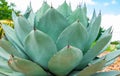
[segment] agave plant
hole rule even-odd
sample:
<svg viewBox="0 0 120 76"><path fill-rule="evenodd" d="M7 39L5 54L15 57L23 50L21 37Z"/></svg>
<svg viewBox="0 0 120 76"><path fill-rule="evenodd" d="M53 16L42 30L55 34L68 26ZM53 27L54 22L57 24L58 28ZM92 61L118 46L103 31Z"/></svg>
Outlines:
<svg viewBox="0 0 120 76"><path fill-rule="evenodd" d="M87 15L87 10L86 5L77 7L75 11L72 11L70 5L68 5L65 0L65 2L56 9L44 2L43 3L42 7L34 14L30 6L26 12L23 16L17 16L13 11L12 16L15 25L13 30L10 26L2 25L2 26L5 32L5 37L0 40L0 71L0 75L3 76L56 76L115 76L120 74L118 71L102 72L101 71L104 67L109 65L113 63L116 57L120 56L120 50L114 51L102 57L98 57L98 55L104 51L107 47L109 43L112 36L111 33L111 28L110 28L104 32L100 38L95 42L95 41L100 29L101 17L101 13L97 16L94 10L92 20L88 20Z"/></svg>

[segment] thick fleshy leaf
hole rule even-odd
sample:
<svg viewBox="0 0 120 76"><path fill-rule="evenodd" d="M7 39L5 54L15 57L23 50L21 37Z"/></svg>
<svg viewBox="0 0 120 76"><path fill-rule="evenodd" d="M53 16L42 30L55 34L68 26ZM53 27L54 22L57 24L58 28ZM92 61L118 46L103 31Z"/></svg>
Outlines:
<svg viewBox="0 0 120 76"><path fill-rule="evenodd" d="M35 23L34 21L35 25L36 25L39 20L46 12L50 7L47 3L47 2L44 1L41 8L36 12L35 19Z"/></svg>
<svg viewBox="0 0 120 76"><path fill-rule="evenodd" d="M0 57L5 58L3 59L9 60L9 58L10 54L6 52L3 48L0 47Z"/></svg>
<svg viewBox="0 0 120 76"><path fill-rule="evenodd" d="M92 25L95 20L97 16L96 15L96 11L94 9L92 17L89 24L87 29L88 29L89 32L92 27Z"/></svg>
<svg viewBox="0 0 120 76"><path fill-rule="evenodd" d="M26 36L27 35L28 35L33 28L33 27L26 18L25 18L21 16L16 19L18 20L15 20L14 24L16 25L14 26L15 28L16 33L20 41L23 43L23 41Z"/></svg>
<svg viewBox="0 0 120 76"><path fill-rule="evenodd" d="M84 50L85 44L87 40L88 37L86 29L79 21L76 21L76 22L69 26L62 32L58 38L56 44L57 42L57 46L58 50L59 50L66 46L67 45L71 45L76 47L82 50L83 52Z"/></svg>
<svg viewBox="0 0 120 76"><path fill-rule="evenodd" d="M0 76L8 76L12 73L9 73L0 68Z"/></svg>
<svg viewBox="0 0 120 76"><path fill-rule="evenodd" d="M28 34L28 35L25 39L24 45L25 49L25 51L30 58L34 61L39 64L43 67L47 69L48 65L48 62L49 60L53 55L54 54L57 52L56 46L54 42L49 36L42 32L38 30L34 30L29 33L31 34Z"/></svg>
<svg viewBox="0 0 120 76"><path fill-rule="evenodd" d="M50 36L50 38L51 36L53 40L56 41L56 40L61 32L68 26L67 20L65 19L63 15L61 15L58 11L51 7L46 13L39 21L36 27L40 30L44 32Z"/></svg>
<svg viewBox="0 0 120 76"><path fill-rule="evenodd" d="M71 24L77 20L81 20L79 21L83 24L81 25L84 25L84 27L87 27L88 23L88 19L82 7L78 7L68 18L69 25L70 24Z"/></svg>
<svg viewBox="0 0 120 76"><path fill-rule="evenodd" d="M117 55L113 55L113 57L111 56L112 55L112 53L111 54L107 54L107 55L98 58L96 59L91 61L89 64L94 64L100 61L103 60L103 59L106 60L106 63L105 66L111 65L112 63L114 63L119 55L120 55L119 53ZM113 54L115 54L114 52ZM117 53L117 52L116 52Z"/></svg>
<svg viewBox="0 0 120 76"><path fill-rule="evenodd" d="M108 62L106 62L105 67L106 67L114 63L117 59L116 57L115 59L113 59Z"/></svg>
<svg viewBox="0 0 120 76"><path fill-rule="evenodd" d="M0 76L6 76L6 74L4 74L0 73Z"/></svg>
<svg viewBox="0 0 120 76"><path fill-rule="evenodd" d="M90 76L94 74L98 71L102 70L102 69L104 66L106 62L107 61L103 60L99 62L92 65L90 65L87 67L83 69L83 70L76 74L78 75L75 76Z"/></svg>
<svg viewBox="0 0 120 76"><path fill-rule="evenodd" d="M84 4L83 9L84 12L87 17L87 9L86 4Z"/></svg>
<svg viewBox="0 0 120 76"><path fill-rule="evenodd" d="M111 52L108 54L102 57L103 58L104 57L107 62L111 62L110 61L115 59L116 58L120 55L120 50L116 50L116 51Z"/></svg>
<svg viewBox="0 0 120 76"><path fill-rule="evenodd" d="M14 72L9 75L10 76L25 76L25 74L17 72Z"/></svg>
<svg viewBox="0 0 120 76"><path fill-rule="evenodd" d="M120 54L120 50L116 50L111 52L110 53L105 55L105 56L100 57L97 59L92 61L91 63L93 64L103 59L107 60L106 61L106 65L104 66L107 66L113 63L114 63L114 62L116 59ZM100 53L98 54L101 54L101 50Z"/></svg>
<svg viewBox="0 0 120 76"><path fill-rule="evenodd" d="M111 27L106 30L104 32L100 37L99 39L100 39L108 35L109 34L113 35L112 34L111 30L112 32L112 27ZM110 45L110 41L103 50L102 49L100 53L104 52L108 47Z"/></svg>
<svg viewBox="0 0 120 76"><path fill-rule="evenodd" d="M89 32L88 30L89 34L93 33L95 38L92 39L96 39L96 35L98 34L100 28L101 20L101 13L96 17L92 17L94 18L90 20L94 20L92 21L91 22L89 26ZM90 34L90 36L91 36L91 35ZM92 34L92 36L93 36L93 35Z"/></svg>
<svg viewBox="0 0 120 76"><path fill-rule="evenodd" d="M24 53L19 50L15 50L17 49L8 41L3 38L0 40L0 47L1 47L7 52L10 54L14 55L19 57L26 58L26 56L23 56L26 54L22 54Z"/></svg>
<svg viewBox="0 0 120 76"><path fill-rule="evenodd" d="M0 73L3 73L8 75L14 71L8 66L7 60L6 60L1 57L0 58Z"/></svg>
<svg viewBox="0 0 120 76"><path fill-rule="evenodd" d="M87 67L88 63L96 57L103 48L104 50L104 48L109 42L111 38L111 35L108 35L104 37L99 40L98 40L94 46L95 47L93 47L87 51L88 52L84 54L86 55L84 55L82 60L78 67L78 69L83 69L86 65Z"/></svg>
<svg viewBox="0 0 120 76"><path fill-rule="evenodd" d="M91 76L119 76L120 75L120 71L110 71L108 72L99 72Z"/></svg>
<svg viewBox="0 0 120 76"><path fill-rule="evenodd" d="M67 18L69 15L70 17L71 12L72 14L72 9L71 8L66 2L65 0L64 3L57 8L57 9L63 16Z"/></svg>
<svg viewBox="0 0 120 76"><path fill-rule="evenodd" d="M12 20L14 21L18 18L16 14L14 13L16 12L12 12Z"/></svg>
<svg viewBox="0 0 120 76"><path fill-rule="evenodd" d="M13 71L8 65L7 61L9 60L6 60L4 57L3 59L0 55L0 76L9 76ZM4 51L3 54L5 55L7 54L4 54ZM0 50L1 52L1 48Z"/></svg>
<svg viewBox="0 0 120 76"><path fill-rule="evenodd" d="M8 40L14 45L16 44L17 45L22 48L23 48L22 44L21 44L16 35L15 30L11 28L11 27L6 25L2 25L3 28L5 32L5 34Z"/></svg>
<svg viewBox="0 0 120 76"><path fill-rule="evenodd" d="M104 31L104 33L100 36L99 40L100 39L108 35L109 34L113 35L112 34L112 27L109 27L108 29ZM103 50L102 49L100 53L104 52L110 44L110 41Z"/></svg>
<svg viewBox="0 0 120 76"><path fill-rule="evenodd" d="M50 60L48 64L48 68L55 74L58 76L65 76L66 75L71 71L78 65L81 60L83 56L82 51L79 49L75 47L69 45L65 47L54 55Z"/></svg>
<svg viewBox="0 0 120 76"><path fill-rule="evenodd" d="M12 55L8 62L8 64L13 70L24 73L25 75L26 76L47 76L47 74L40 66L33 62L25 59L14 57Z"/></svg>
<svg viewBox="0 0 120 76"><path fill-rule="evenodd" d="M27 19L32 26L34 25L34 21L35 15L33 11L31 11L28 18Z"/></svg>
<svg viewBox="0 0 120 76"><path fill-rule="evenodd" d="M0 76L9 76L14 72L8 65L8 60L4 59L5 58L0 57ZM0 51L1 51L1 50L0 49Z"/></svg>
<svg viewBox="0 0 120 76"><path fill-rule="evenodd" d="M24 16L27 20L28 19L30 14L32 10L31 1L25 12Z"/></svg>
<svg viewBox="0 0 120 76"><path fill-rule="evenodd" d="M106 55L105 54L105 58L108 62L109 61L119 56L120 54L120 50L115 50L117 51L114 51Z"/></svg>
<svg viewBox="0 0 120 76"><path fill-rule="evenodd" d="M98 35L100 27L101 19L101 15L100 13L98 17L95 17L97 18L93 21L95 22L90 23L89 27L88 36L89 34L88 38L89 37L86 45L86 49L85 50L87 51L93 42L94 42Z"/></svg>
<svg viewBox="0 0 120 76"><path fill-rule="evenodd" d="M109 27L108 29L104 31L105 32L101 35L100 39L101 38L107 35L112 33L112 27Z"/></svg>
<svg viewBox="0 0 120 76"><path fill-rule="evenodd" d="M102 58L97 56L97 57L92 60L89 64L90 65L94 64L101 61L105 59L104 57Z"/></svg>
<svg viewBox="0 0 120 76"><path fill-rule="evenodd" d="M11 28L11 27L6 25L2 25L3 28L5 32L5 34L10 43L18 50L22 52L23 52L24 55L22 56L25 56L26 59L27 57L24 53L24 48L22 44L20 42L16 35L15 30Z"/></svg>

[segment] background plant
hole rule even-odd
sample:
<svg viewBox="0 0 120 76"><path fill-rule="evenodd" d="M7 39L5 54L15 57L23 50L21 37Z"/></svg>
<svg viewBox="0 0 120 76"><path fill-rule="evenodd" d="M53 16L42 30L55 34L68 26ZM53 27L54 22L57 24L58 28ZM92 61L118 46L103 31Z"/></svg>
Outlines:
<svg viewBox="0 0 120 76"><path fill-rule="evenodd" d="M15 6L14 2L13 4L12 2L9 6L8 3L6 0L0 0L0 20L6 19L11 20L12 18L12 11L15 11L18 15L20 12L21 11L16 11L13 9Z"/></svg>
<svg viewBox="0 0 120 76"><path fill-rule="evenodd" d="M120 41L113 41L109 43L111 44L107 47L106 51L111 51L109 52L114 51L116 51L114 50L120 49Z"/></svg>

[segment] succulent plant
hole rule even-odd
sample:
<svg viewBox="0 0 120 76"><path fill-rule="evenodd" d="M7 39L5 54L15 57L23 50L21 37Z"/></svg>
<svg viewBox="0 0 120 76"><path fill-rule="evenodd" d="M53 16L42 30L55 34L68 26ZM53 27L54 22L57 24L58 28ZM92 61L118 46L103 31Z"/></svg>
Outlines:
<svg viewBox="0 0 120 76"><path fill-rule="evenodd" d="M101 13L97 16L94 10L93 16L91 20L88 20L87 15L87 10L86 5L77 7L75 11L72 11L70 6L65 2L56 9L50 6L45 2L43 2L43 4L41 8L34 14L31 8L26 11L25 15L21 16L16 16L16 15L13 11L12 15L14 23L14 29L8 26L4 25L2 25L3 28L5 32L5 37L0 40L0 75L3 76L109 76L115 76L119 74L120 74L120 72L116 71L106 72L101 72L101 71L104 67L109 65L113 63L113 62L120 54L120 50L114 51L102 57L98 57L98 55L104 51L107 47L109 43L112 36L111 33L111 28L110 28L104 32L100 38L96 41L95 41L100 29L101 17Z"/></svg>

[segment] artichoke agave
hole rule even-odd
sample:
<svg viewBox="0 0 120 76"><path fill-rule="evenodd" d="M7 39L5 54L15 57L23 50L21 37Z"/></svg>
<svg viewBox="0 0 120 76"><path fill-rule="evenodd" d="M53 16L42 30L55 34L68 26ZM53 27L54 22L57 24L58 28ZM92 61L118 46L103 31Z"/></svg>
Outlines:
<svg viewBox="0 0 120 76"><path fill-rule="evenodd" d="M110 40L112 35L111 34L111 28L107 29L97 41L95 41L100 29L101 17L101 13L97 16L94 10L92 20L88 20L87 15L87 10L86 5L77 7L75 11L72 11L70 6L65 2L56 9L53 9L55 8L49 6L46 2L43 2L43 4L41 8L34 14L30 6L26 12L23 16L17 16L13 11L12 16L14 23L14 29L8 26L4 25L2 25L3 28L5 32L5 37L0 40L0 71L0 75L3 76L115 76L119 74L120 74L118 71L102 72L100 70L109 65L113 63L116 57L120 55L120 50L114 51L102 57L97 57L99 54L103 52L109 43Z"/></svg>

